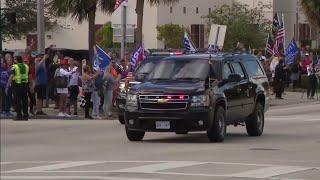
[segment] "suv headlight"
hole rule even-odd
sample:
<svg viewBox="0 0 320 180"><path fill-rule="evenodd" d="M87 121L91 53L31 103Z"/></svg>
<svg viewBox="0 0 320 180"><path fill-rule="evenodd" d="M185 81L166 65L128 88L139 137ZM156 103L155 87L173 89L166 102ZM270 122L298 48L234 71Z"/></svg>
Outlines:
<svg viewBox="0 0 320 180"><path fill-rule="evenodd" d="M195 95L197 96L192 96L191 101L191 107L205 107L209 106L210 102L209 96L207 95Z"/></svg>
<svg viewBox="0 0 320 180"><path fill-rule="evenodd" d="M128 94L127 96L126 103L128 106L132 106L136 107L138 103L137 99L137 95L135 94Z"/></svg>

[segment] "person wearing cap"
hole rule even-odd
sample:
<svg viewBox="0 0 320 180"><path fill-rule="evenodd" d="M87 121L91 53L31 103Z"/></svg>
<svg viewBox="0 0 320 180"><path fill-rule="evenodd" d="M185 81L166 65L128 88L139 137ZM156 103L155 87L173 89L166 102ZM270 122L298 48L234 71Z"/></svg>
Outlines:
<svg viewBox="0 0 320 180"><path fill-rule="evenodd" d="M22 57L20 56L16 56L15 59L17 63L13 65L12 72L11 77L10 75L9 81L7 86L10 87L12 84L13 78L15 82L14 92L15 96L15 104L17 116L13 119L18 121L23 120L28 120L29 116L28 111L28 100L29 80L30 79L29 69L28 65L24 63Z"/></svg>
<svg viewBox="0 0 320 180"><path fill-rule="evenodd" d="M68 86L69 78L72 74L72 72L69 72L68 69L68 58L66 58L60 61L60 67L56 70L55 77L60 77L60 80L62 80L66 81L65 87L59 87L56 89L59 96L59 112L57 116L62 118L65 117L71 117L66 111L67 100L68 92Z"/></svg>
<svg viewBox="0 0 320 180"><path fill-rule="evenodd" d="M305 56L304 60L302 62L302 69L304 74L307 74L307 68L312 62L312 54L308 53L306 53Z"/></svg>
<svg viewBox="0 0 320 180"><path fill-rule="evenodd" d="M36 106L36 115L47 115L47 114L43 112L43 101L46 97L46 92L48 81L48 75L46 66L46 62L49 57L50 56L46 54L44 55L38 55L36 59L35 72L36 70L35 86L35 90L37 99Z"/></svg>

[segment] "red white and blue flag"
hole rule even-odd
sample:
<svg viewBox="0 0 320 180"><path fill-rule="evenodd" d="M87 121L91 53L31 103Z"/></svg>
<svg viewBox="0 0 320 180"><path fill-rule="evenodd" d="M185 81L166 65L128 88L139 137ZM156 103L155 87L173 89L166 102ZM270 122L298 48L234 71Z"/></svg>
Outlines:
<svg viewBox="0 0 320 180"><path fill-rule="evenodd" d="M273 54L274 43L271 37L270 36L269 34L268 37L266 44L266 53L267 51L270 55L274 55Z"/></svg>
<svg viewBox="0 0 320 180"><path fill-rule="evenodd" d="M276 13L273 23L273 24L276 29L275 41L273 49L273 55L277 57L283 57L284 55L284 49L285 31L284 25L283 21L282 23L275 17L278 17Z"/></svg>
<svg viewBox="0 0 320 180"><path fill-rule="evenodd" d="M118 9L120 7L122 3L127 2L129 1L127 0L116 0L116 1L115 5L114 10Z"/></svg>
<svg viewBox="0 0 320 180"><path fill-rule="evenodd" d="M144 60L145 56L144 57L144 52L145 50L143 45L141 45L133 55L131 59L131 62L130 62L133 69L136 69L137 67L140 63L140 62Z"/></svg>

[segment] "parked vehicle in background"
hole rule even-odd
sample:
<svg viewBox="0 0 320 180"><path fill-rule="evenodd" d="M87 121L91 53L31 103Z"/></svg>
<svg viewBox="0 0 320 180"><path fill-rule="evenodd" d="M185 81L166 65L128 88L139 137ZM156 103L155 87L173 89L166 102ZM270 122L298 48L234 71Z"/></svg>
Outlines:
<svg viewBox="0 0 320 180"><path fill-rule="evenodd" d="M132 87L127 96L125 110L125 128L127 137L131 141L141 141L146 132L174 132L178 134L185 134L191 131L206 131L210 141L215 142L220 142L224 141L227 125L245 125L249 136L258 136L262 135L264 128L264 113L268 110L270 98L268 78L259 61L255 56L245 54L220 53L215 55L207 54L201 54L187 55L175 57L168 57L160 60L155 68L144 82Z"/></svg>

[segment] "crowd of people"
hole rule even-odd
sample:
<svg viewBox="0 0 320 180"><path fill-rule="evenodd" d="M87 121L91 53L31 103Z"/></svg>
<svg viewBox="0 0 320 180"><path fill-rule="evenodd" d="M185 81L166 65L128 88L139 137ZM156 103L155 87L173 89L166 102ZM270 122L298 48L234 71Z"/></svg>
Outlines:
<svg viewBox="0 0 320 180"><path fill-rule="evenodd" d="M269 81L273 88L273 92L277 99L283 99L284 88L291 86L296 89L300 84L302 87L306 87L300 83L306 83L302 81L302 75L308 76L307 92L307 98L314 99L319 85L319 80L316 73L320 72L320 59L315 55L307 48L302 50L292 63L288 63L284 57L270 57L270 59L266 58L261 50L256 54L262 63L269 79Z"/></svg>
<svg viewBox="0 0 320 180"><path fill-rule="evenodd" d="M112 109L118 92L120 80L126 77L127 72L130 67L128 59L121 59L121 66L117 61L117 55L111 54L112 59L108 66L105 70L95 69L92 67L90 62L85 59L81 61L65 56L64 58L58 51L53 55L50 49L46 49L45 54L40 54L32 55L29 52L12 54L13 53L6 53L0 67L0 87L1 117L12 118L15 120L28 120L30 115L39 116L43 116L47 115L43 108L45 104L45 100L51 99L56 103L54 108L58 110L57 118L69 118L73 116L78 116L78 100L82 98L81 105L84 110L86 119L100 119L104 118L109 119L112 115ZM16 111L16 117L13 116L12 111Z"/></svg>

